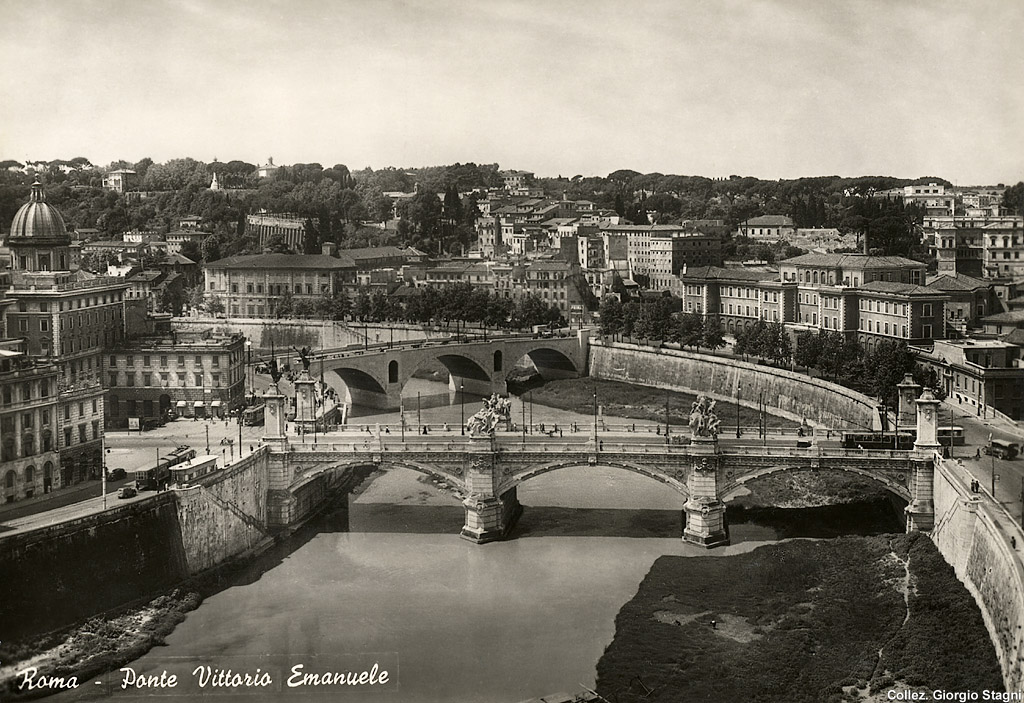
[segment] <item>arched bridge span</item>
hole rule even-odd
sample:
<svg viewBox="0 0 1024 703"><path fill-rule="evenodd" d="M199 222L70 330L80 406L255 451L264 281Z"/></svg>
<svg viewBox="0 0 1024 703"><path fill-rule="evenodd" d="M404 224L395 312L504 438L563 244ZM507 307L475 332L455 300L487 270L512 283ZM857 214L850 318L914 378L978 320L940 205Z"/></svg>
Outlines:
<svg viewBox="0 0 1024 703"><path fill-rule="evenodd" d="M385 410L400 408L402 390L417 369L436 362L442 364L449 372L451 390L462 390L478 395L503 394L507 392L505 379L519 359L527 355L545 379L572 378L586 374L589 331L581 330L575 336L546 338L516 337L463 342L441 341L406 342L391 348L366 350L350 349L321 352L313 357L310 370L314 375L322 372L325 381L340 393L347 390L353 404Z"/></svg>

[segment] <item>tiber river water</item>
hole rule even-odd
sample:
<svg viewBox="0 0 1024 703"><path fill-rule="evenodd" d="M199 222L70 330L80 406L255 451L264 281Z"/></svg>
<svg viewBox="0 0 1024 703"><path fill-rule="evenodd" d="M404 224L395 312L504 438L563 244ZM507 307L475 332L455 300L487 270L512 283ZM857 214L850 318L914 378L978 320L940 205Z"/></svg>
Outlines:
<svg viewBox="0 0 1024 703"><path fill-rule="evenodd" d="M206 599L159 647L131 665L138 671L174 670L188 677L196 664L254 669L268 653L289 664L313 661L308 655L360 655L346 660L361 670L380 660L398 685L387 690L310 691L303 695L272 694L260 700L409 702L512 702L595 684L595 665L613 636L615 614L634 594L653 561L662 554L728 556L776 539L774 530L745 523L731 527L732 546L708 552L680 542L680 495L652 479L612 469L582 468L549 472L520 486L519 498L526 507L514 540L478 546L458 537L464 514L459 500L409 470L395 470L378 475L334 510L317 519L278 552L261 560L240 582ZM58 700L100 699L99 688L85 685L74 694L58 696ZM889 529L880 523L851 530L864 533Z"/></svg>

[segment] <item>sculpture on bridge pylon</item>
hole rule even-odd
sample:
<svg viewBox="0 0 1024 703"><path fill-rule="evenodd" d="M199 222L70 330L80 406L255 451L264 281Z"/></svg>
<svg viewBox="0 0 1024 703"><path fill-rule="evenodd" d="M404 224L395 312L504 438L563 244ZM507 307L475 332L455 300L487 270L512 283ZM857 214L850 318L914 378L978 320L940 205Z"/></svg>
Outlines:
<svg viewBox="0 0 1024 703"><path fill-rule="evenodd" d="M308 346L303 346L302 349L296 349L293 345L293 350L299 355L301 363L303 364L303 369L308 372L309 370L312 359L312 349Z"/></svg>
<svg viewBox="0 0 1024 703"><path fill-rule="evenodd" d="M714 412L716 401L709 399L706 395L700 394L692 404L689 424L693 437L717 437L720 425L720 420Z"/></svg>
<svg viewBox="0 0 1024 703"><path fill-rule="evenodd" d="M468 419L465 428L469 433L471 437L492 437L500 422L506 422L510 419L511 409L511 401L494 394L490 398L483 399L483 408Z"/></svg>

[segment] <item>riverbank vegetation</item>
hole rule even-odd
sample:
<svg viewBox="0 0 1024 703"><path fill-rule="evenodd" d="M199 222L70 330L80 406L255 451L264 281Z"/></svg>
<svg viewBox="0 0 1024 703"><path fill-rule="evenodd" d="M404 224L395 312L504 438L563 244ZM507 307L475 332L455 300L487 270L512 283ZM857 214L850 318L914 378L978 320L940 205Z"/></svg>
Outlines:
<svg viewBox="0 0 1024 703"><path fill-rule="evenodd" d="M0 670L0 698L7 700L35 697L53 692L48 690L21 691L19 673L33 667L44 677L76 678L80 682L112 670L138 658L162 642L186 616L188 612L198 607L203 599L198 590L175 589L142 605L113 613L96 616L75 627L19 642L0 643L0 660L5 664Z"/></svg>
<svg viewBox="0 0 1024 703"><path fill-rule="evenodd" d="M1000 669L980 613L969 594L926 535L914 534L781 543L728 557L661 557L655 562L635 597L617 615L615 636L598 664L597 691L610 700L664 702L685 700L782 702L853 701L875 698L894 687L964 691L1002 690Z"/></svg>
<svg viewBox="0 0 1024 703"><path fill-rule="evenodd" d="M692 403L696 400L696 395L615 381L585 377L577 379L567 379L544 382L530 381L517 384L509 381L509 390L523 397L529 402L592 415L595 391L604 415L659 423L664 426L667 399L670 423L676 432L686 432ZM715 410L723 425L736 425L736 405L718 400ZM740 426L757 428L761 416L755 409L740 406ZM765 415L766 426L796 428L801 423L774 414L769 410Z"/></svg>

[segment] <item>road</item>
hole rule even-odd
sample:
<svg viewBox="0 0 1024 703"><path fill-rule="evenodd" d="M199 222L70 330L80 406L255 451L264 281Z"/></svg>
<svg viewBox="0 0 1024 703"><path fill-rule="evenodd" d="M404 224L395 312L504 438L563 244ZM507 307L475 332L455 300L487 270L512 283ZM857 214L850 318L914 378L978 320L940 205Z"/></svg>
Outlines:
<svg viewBox="0 0 1024 703"><path fill-rule="evenodd" d="M979 451L988 444L989 436L1019 444L1024 442L1024 431L1013 423L996 418L981 418L972 412L966 412L954 401L943 401L941 425L947 424L948 413L952 414L953 424L964 428L965 446L952 447L953 457L961 461L966 469L979 481L984 492L990 493L995 474L995 500L1021 525L1024 493L1024 458L1020 457L1013 460L996 459Z"/></svg>

